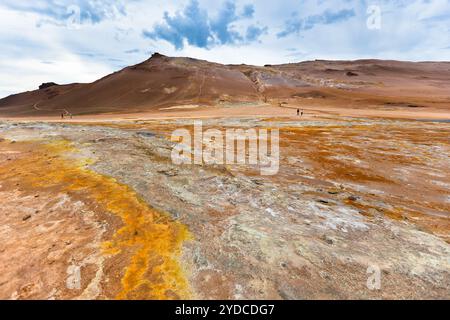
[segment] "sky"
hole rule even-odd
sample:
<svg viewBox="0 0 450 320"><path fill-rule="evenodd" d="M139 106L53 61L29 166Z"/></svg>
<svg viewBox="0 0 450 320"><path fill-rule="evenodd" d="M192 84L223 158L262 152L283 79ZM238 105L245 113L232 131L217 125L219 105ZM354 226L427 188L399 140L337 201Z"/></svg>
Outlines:
<svg viewBox="0 0 450 320"><path fill-rule="evenodd" d="M0 97L37 88L43 82L68 83L94 81L108 74L148 59L154 51L171 56L185 56L222 63L242 63L258 65L297 62L317 59L348 60L370 58L421 61L450 61L450 0L276 0L127 0L0 0Z"/></svg>

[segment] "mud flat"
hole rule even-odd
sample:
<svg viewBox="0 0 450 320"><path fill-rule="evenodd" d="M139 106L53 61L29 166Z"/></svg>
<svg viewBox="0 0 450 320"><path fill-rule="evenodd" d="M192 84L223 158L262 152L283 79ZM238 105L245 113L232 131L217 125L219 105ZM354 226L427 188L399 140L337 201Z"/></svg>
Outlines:
<svg viewBox="0 0 450 320"><path fill-rule="evenodd" d="M257 166L238 166L174 165L171 160L172 143L169 138L174 129L192 127L192 119L128 120L100 123L64 123L7 121L0 123L0 197L3 204L0 209L0 298L7 299L299 299L414 299L450 299L450 128L448 123L401 120L350 118L330 114L326 116L300 119L274 117L211 119L203 120L204 128L278 128L280 132L280 172L273 176L260 176ZM380 271L380 287L371 286L372 275Z"/></svg>

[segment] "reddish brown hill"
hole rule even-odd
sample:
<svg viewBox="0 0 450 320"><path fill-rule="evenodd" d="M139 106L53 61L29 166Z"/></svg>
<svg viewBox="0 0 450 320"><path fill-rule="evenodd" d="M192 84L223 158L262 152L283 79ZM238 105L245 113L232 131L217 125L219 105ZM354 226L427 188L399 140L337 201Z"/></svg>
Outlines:
<svg viewBox="0 0 450 320"><path fill-rule="evenodd" d="M14 95L0 100L0 116L33 116L54 115L66 111L74 114L127 113L157 110L167 107L188 104L211 105L253 102L278 104L284 101L315 104L368 107L375 105L414 107L432 107L446 108L450 107L450 62L423 62L419 63L375 60L343 61L314 61L291 64L260 67L244 65L225 65L187 58L171 58L155 53L150 59L107 76L93 83L61 85L46 84L39 90Z"/></svg>

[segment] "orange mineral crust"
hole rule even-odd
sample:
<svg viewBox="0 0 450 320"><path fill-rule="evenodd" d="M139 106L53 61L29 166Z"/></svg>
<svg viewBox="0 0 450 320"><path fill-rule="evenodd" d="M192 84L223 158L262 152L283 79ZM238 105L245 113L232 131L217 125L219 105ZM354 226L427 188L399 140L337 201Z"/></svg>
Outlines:
<svg viewBox="0 0 450 320"><path fill-rule="evenodd" d="M36 265L27 265L30 283L18 283L21 290L13 292L1 290L3 299L10 295L19 298L52 298L43 296L43 288L35 292L30 289L48 285L54 286L53 298L169 299L189 298L189 289L184 270L178 262L184 241L190 238L187 228L182 224L172 220L169 216L150 207L129 187L109 177L98 174L86 167L91 161L77 157L77 151L69 142L61 140L44 143L38 141L12 143L5 141L0 142L0 193L2 197L8 195L8 205L1 210L10 217L16 215L15 211L7 212L7 208L19 205L44 208L19 218L21 222L15 227L25 229L22 224L36 224L36 228L29 230L29 241L24 238L16 242L4 240L5 236L20 237L12 232L0 232L3 245L0 263L0 270L20 271L20 261L15 265L7 265L8 253L19 252L31 247L21 259L32 258ZM46 249L53 250L52 244L58 247L63 240L71 244L60 250L54 279L50 279L38 269L45 269L47 264L53 264ZM62 209L67 216L57 217L67 225L41 234L37 230L49 223L49 218L59 214ZM43 203L53 196L66 199L59 208ZM76 274L71 277L70 270L82 266L79 275L81 284L77 284ZM90 220L96 227L86 227L86 220ZM91 248L87 251L81 247L90 243ZM70 281L74 281L75 285L70 286Z"/></svg>
<svg viewBox="0 0 450 320"><path fill-rule="evenodd" d="M445 121L419 121L346 117L331 114L296 116L296 109L292 117L215 117L202 120L203 130L252 129L279 129L279 170L275 175L262 176L258 164L177 164L171 160L174 143L170 139L174 130L183 129L194 135L193 119L133 120L82 123L22 122L0 122L0 264L0 298L11 299L316 299L448 299L450 284L449 256L450 166L449 126ZM380 273L380 289L371 289L367 281L374 270Z"/></svg>

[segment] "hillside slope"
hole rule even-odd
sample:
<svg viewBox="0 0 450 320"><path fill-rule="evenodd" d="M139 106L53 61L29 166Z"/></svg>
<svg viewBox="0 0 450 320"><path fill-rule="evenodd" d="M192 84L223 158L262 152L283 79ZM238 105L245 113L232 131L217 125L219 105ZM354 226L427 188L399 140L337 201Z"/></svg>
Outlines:
<svg viewBox="0 0 450 320"><path fill-rule="evenodd" d="M190 104L211 106L250 103L269 103L273 104L288 103L331 105L361 107L382 106L427 107L450 108L450 62L423 62L419 63L375 60L343 61L312 61L282 65L267 65L263 67L243 65L224 65L188 58L171 58L156 53L150 59L107 76L92 83L45 86L39 90L13 95L0 100L0 116L32 116L55 115L62 112L74 114L127 113L155 111L173 106Z"/></svg>

